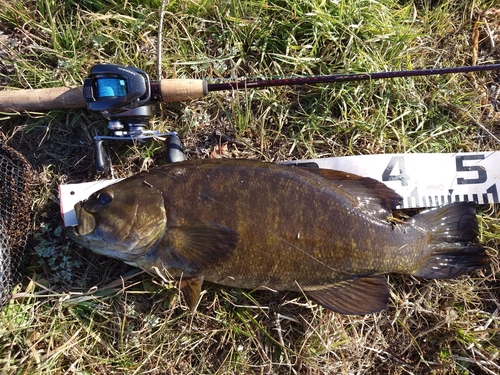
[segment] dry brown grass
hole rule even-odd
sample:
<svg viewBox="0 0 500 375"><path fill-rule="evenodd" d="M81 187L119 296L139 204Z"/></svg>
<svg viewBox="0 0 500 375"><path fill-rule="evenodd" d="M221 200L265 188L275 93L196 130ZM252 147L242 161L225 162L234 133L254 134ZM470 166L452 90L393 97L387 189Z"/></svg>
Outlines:
<svg viewBox="0 0 500 375"><path fill-rule="evenodd" d="M20 285L8 307L0 313L0 374L242 374L500 374L500 295L499 272L500 215L497 206L480 207L481 227L480 239L490 250L492 266L455 280L431 281L393 275L388 276L393 300L385 312L364 316L341 316L309 303L299 294L229 289L207 283L198 311L192 315L183 305L174 284L146 275L128 266L76 247L61 233L57 187L61 183L89 181L110 175L96 173L93 168L91 136L103 133L103 118L83 110L17 115L0 115L0 139L20 151L31 161L43 182L34 197L35 224L25 282ZM294 0L261 2L211 1L202 2L171 2L167 7L163 40L163 72L168 77L223 78L246 75L263 76L468 65L476 58L478 63L499 63L499 43L496 1L306 1ZM162 104L152 127L180 132L189 159L216 156L257 158L270 160L397 152L446 152L496 150L499 146L498 72L298 88L278 88L253 92L217 93L191 103ZM4 1L0 13L0 85L8 87L45 87L81 83L91 66L99 61L135 65L153 74L160 1ZM115 175L121 177L165 162L165 148L162 142L149 142L142 145L109 144Z"/></svg>

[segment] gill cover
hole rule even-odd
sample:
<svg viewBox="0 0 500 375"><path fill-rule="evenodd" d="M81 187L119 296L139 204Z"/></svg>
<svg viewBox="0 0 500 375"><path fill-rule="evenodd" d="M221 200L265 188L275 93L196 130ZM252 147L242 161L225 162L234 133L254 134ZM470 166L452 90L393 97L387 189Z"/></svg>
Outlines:
<svg viewBox="0 0 500 375"><path fill-rule="evenodd" d="M92 250L110 256L127 261L139 256L150 249L163 233L166 226L166 214L163 197L160 191L145 184L129 184L124 180L101 190L93 194L87 200L74 205L78 221L76 231L81 240L91 244Z"/></svg>

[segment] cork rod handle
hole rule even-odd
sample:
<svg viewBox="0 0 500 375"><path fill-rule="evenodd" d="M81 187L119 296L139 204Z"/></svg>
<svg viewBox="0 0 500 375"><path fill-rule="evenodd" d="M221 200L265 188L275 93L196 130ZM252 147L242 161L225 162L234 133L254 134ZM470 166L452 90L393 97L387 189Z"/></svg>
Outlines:
<svg viewBox="0 0 500 375"><path fill-rule="evenodd" d="M83 97L81 85L76 87L64 87L28 90L8 90L0 91L0 112L9 113L38 112L57 109L71 109L86 108L86 103ZM158 82L152 82L151 86L153 94L158 94L164 102L186 101L196 99L205 96L208 92L208 85L206 81L195 79L165 79Z"/></svg>
<svg viewBox="0 0 500 375"><path fill-rule="evenodd" d="M76 87L64 87L28 90L10 90L0 91L0 112L9 113L38 112L56 109L66 109L85 108L86 104L82 95L82 86Z"/></svg>
<svg viewBox="0 0 500 375"><path fill-rule="evenodd" d="M169 102L186 101L200 98L208 94L208 85L206 81L197 79L162 79L159 83L160 96L164 102Z"/></svg>

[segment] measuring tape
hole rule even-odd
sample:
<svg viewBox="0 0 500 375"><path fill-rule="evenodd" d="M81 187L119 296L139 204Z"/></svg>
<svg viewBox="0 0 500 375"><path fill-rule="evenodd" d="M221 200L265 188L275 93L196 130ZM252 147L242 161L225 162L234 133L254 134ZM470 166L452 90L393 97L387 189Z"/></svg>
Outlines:
<svg viewBox="0 0 500 375"><path fill-rule="evenodd" d="M500 152L457 153L399 154L365 155L302 160L287 162L283 164L317 168L321 168L339 170L358 175L373 178L382 182L394 190L403 198L399 208L415 208L440 206L447 203L462 201L473 201L479 204L500 203L498 189L500 182ZM59 191L61 212L65 226L71 226L78 225L74 209L76 203L89 197L92 193L120 180L116 179L77 184L59 185Z"/></svg>
<svg viewBox="0 0 500 375"><path fill-rule="evenodd" d="M406 208L434 207L453 202L462 201L473 201L479 204L499 203L498 186L500 182L500 152L477 152L475 153L446 153L366 155L303 160L285 163L296 165L339 170L379 180L397 192L403 199L399 207Z"/></svg>

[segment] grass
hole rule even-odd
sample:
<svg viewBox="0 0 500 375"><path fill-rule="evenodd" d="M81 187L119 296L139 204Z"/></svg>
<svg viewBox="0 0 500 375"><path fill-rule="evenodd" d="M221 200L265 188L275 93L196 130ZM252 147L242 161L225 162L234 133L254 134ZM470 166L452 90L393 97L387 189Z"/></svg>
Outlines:
<svg viewBox="0 0 500 375"><path fill-rule="evenodd" d="M122 263L101 257L76 247L61 233L57 189L59 183L87 181L110 175L96 173L93 168L92 135L104 133L105 122L100 116L81 110L0 116L0 138L20 151L31 161L42 182L36 192L34 234L25 282L17 288L11 302L0 314L0 374L192 374L258 373L263 374L495 374L500 372L499 262L500 220L498 206L480 207L481 241L491 250L491 267L454 280L434 281L389 275L392 299L387 311L362 317L338 315L312 305L296 294L231 289L207 284L197 312L193 315L183 306L174 283L146 275ZM498 8L497 0L433 1L304 0L240 1L232 0L170 1L166 6L162 43L162 71L164 77L201 78L216 81L245 76L260 77L359 72L470 65L473 57L473 32L476 21L479 34L477 48L478 64L500 62L500 19L488 10ZM357 83L214 93L193 102L162 104L151 127L180 132L188 158L207 158L223 149L226 157L244 157L278 161L299 158L402 152L447 152L497 150L500 118L487 91L498 84L498 72L476 74L396 79ZM155 78L160 1L89 0L85 1L39 1L3 0L0 16L0 84L5 88L38 88L80 84L93 64L107 62L140 67ZM140 145L108 144L116 176L128 176L144 168L165 163L165 146L159 141Z"/></svg>

